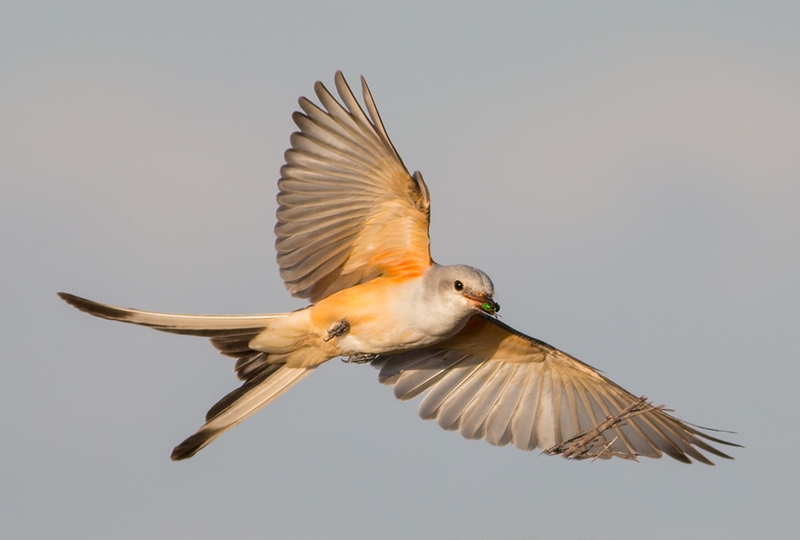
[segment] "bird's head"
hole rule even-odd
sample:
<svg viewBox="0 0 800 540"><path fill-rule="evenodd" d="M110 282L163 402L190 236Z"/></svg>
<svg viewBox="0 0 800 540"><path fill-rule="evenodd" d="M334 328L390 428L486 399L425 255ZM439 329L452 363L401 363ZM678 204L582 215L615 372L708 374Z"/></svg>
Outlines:
<svg viewBox="0 0 800 540"><path fill-rule="evenodd" d="M493 315L499 311L500 305L493 300L494 287L490 277L480 270L466 265L458 265L446 266L434 265L429 271L429 278L439 296L450 302L463 305L466 309L478 311Z"/></svg>

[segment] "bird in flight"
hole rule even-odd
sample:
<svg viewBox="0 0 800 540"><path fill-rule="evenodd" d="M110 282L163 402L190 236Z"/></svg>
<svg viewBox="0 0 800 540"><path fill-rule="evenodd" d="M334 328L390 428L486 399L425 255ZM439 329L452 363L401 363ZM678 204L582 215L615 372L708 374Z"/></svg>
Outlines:
<svg viewBox="0 0 800 540"><path fill-rule="evenodd" d="M701 452L731 458L710 443L735 446L653 407L601 431L595 428L633 405L637 398L576 358L498 321L493 282L483 271L464 265L442 266L432 260L429 248L430 193L420 172L409 173L388 136L365 80L361 79L365 111L340 72L335 73L335 85L340 101L319 81L314 88L321 106L301 96L294 120L300 130L292 134L279 181L276 239L277 261L286 287L293 296L310 300L310 306L290 313L223 316L167 314L110 306L60 292L59 296L74 307L97 317L141 325L166 332L207 337L221 353L236 359L234 369L242 384L211 407L201 428L172 450L172 460L187 459L224 433L287 391L323 363L337 357L378 366L380 383L393 386L396 398L406 401L423 394L418 414L470 439L482 439L499 446L510 444L522 450L548 449L595 429L595 444L585 449L584 457L659 457L664 453L682 462L713 463Z"/></svg>

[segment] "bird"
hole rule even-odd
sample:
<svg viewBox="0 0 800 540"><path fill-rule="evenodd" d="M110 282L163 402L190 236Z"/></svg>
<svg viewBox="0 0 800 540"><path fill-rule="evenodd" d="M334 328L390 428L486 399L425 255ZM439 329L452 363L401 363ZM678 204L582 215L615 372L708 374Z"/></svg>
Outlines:
<svg viewBox="0 0 800 540"><path fill-rule="evenodd" d="M419 415L469 439L483 439L495 446L511 445L522 450L549 449L578 440L580 458L657 458L665 454L684 463L714 464L704 453L732 460L715 445L740 446L708 434L710 430L679 420L660 407L646 407L633 415L625 413L642 401L585 363L500 321L493 282L485 272L467 265L440 265L431 258L429 232L431 195L420 171L410 174L387 133L365 79L361 77L363 107L339 70L333 78L339 100L319 81L313 86L320 105L302 96L293 119L299 130L293 133L280 172L275 246L280 274L290 295L308 300L309 306L292 312L254 315L188 315L151 312L107 305L66 293L57 293L67 304L96 317L145 326L164 332L206 337L220 353L235 359L234 370L242 384L209 408L203 426L173 449L171 460L185 460L293 387L322 364L337 357L354 364L371 364L379 369L379 382L393 387L396 398L407 401L421 395Z"/></svg>

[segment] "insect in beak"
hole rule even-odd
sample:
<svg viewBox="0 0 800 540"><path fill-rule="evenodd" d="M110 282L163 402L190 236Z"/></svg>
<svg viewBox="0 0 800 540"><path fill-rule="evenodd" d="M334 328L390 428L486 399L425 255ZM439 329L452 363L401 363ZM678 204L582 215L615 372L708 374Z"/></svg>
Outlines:
<svg viewBox="0 0 800 540"><path fill-rule="evenodd" d="M495 315L500 309L500 305L493 300L489 299L481 304L481 309L485 312L491 315Z"/></svg>
<svg viewBox="0 0 800 540"><path fill-rule="evenodd" d="M500 305L496 302L490 297L484 294L475 294L477 295L466 294L465 296L477 304L481 311L491 315L495 315L500 309Z"/></svg>

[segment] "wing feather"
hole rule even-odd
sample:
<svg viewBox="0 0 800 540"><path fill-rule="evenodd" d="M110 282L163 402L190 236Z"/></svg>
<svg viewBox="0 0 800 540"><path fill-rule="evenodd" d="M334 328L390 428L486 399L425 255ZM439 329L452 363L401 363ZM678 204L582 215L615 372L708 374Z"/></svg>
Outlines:
<svg viewBox="0 0 800 540"><path fill-rule="evenodd" d="M464 355L455 366L447 370L440 380L425 396L421 402L418 411L421 418L426 419L433 419L438 416L439 408L458 387L466 380L480 367L480 363L472 362L468 363L464 360L468 357Z"/></svg>
<svg viewBox="0 0 800 540"><path fill-rule="evenodd" d="M608 419L617 417L639 399L603 376L593 368L543 342L527 336L486 315L475 315L459 334L431 348L378 358L375 364L381 368L380 380L385 384L395 385L395 395L404 401L425 393L419 407L419 415L425 419L435 419L443 429L457 430L468 439L483 438L495 445L511 444L523 450L546 449L567 443L594 430ZM652 407L599 433L597 438L588 445L581 457L635 459L640 456L657 457L666 454L680 462L713 464L702 451L724 458L731 458L708 442L731 446L739 445L713 437L657 408Z"/></svg>
<svg viewBox="0 0 800 540"><path fill-rule="evenodd" d="M461 435L468 439L482 438L485 431L484 425L489 413L494 407L516 368L516 364L498 364L496 370L491 374L491 378L476 392L462 414L459 429Z"/></svg>
<svg viewBox="0 0 800 540"><path fill-rule="evenodd" d="M487 417L487 427L485 435L487 442L494 445L500 445L504 440L507 445L508 440L509 426L513 414L517 407L530 373L531 372L516 365L514 373L503 392L500 395L496 404L489 413Z"/></svg>
<svg viewBox="0 0 800 540"><path fill-rule="evenodd" d="M513 446L522 450L531 450L537 447L538 443L536 432L537 414L539 403L539 398L544 380L540 372L539 366L528 366L529 377L525 388L511 422L510 440Z"/></svg>
<svg viewBox="0 0 800 540"><path fill-rule="evenodd" d="M447 430L454 430L459 429L462 416L465 411L472 402L478 396L500 367L500 363L485 363L479 365L477 369L456 389L450 394L440 407L438 415L438 422L441 427Z"/></svg>
<svg viewBox="0 0 800 540"><path fill-rule="evenodd" d="M442 354L438 354L427 358L423 357L423 361L414 365L414 369L407 369L400 374L394 387L395 396L402 401L412 399L426 390L441 379L450 367L461 360L458 358L447 358Z"/></svg>
<svg viewBox="0 0 800 540"><path fill-rule="evenodd" d="M305 244L299 249L286 253L284 257L287 272L301 271L307 268L315 269L321 265L329 258L340 251L346 249L352 240L357 234L350 229L344 231L340 231L328 238L320 238L310 243Z"/></svg>
<svg viewBox="0 0 800 540"><path fill-rule="evenodd" d="M429 194L420 174L410 175L389 139L368 88L362 78L362 87L367 114L360 105L341 73L337 72L334 79L340 102L319 81L314 88L321 107L304 98L299 99L300 111L292 115L300 131L292 134L279 181L276 246L281 274L288 290L294 295L316 302L340 290L382 276L418 276L431 265L428 231L429 221Z"/></svg>

